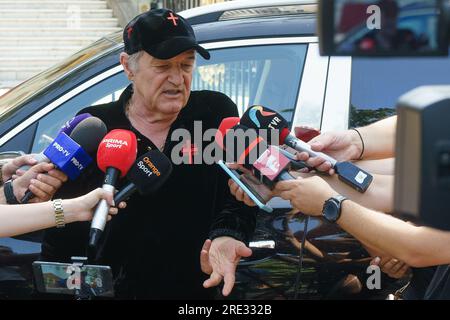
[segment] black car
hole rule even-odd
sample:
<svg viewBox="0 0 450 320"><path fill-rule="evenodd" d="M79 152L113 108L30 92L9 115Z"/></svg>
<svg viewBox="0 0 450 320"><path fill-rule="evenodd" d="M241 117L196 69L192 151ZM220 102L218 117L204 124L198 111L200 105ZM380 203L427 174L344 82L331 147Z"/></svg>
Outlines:
<svg viewBox="0 0 450 320"><path fill-rule="evenodd" d="M345 129L351 126L360 126L395 113L395 101L399 95L421 84L450 83L450 75L441 72L449 69L450 59L398 60L370 60L320 56L316 35L316 9L315 1L277 1L277 10L269 10L270 6L254 8L246 7L239 1L197 15L189 11L183 13L192 23L199 42L211 52L211 61L198 59L193 81L193 90L207 89L221 91L233 99L242 114L248 106L257 104L279 111L289 122L293 132L297 126L310 126L324 131ZM240 263L237 276L237 284L232 294L232 298L247 299L314 299L341 298L354 299L383 297L386 292L399 285L392 279L383 280L383 290L369 290L366 285L367 269L370 258L360 243L337 226L315 217L310 217L305 234L305 216L292 211L288 202L275 198L269 203L274 209L273 213L259 212L257 230L251 245L254 254ZM63 123L84 107L115 100L129 83L119 62L119 55L123 48L121 32L103 38L50 69L26 81L0 98L0 153L0 160L13 157L18 154L11 151L39 152L47 146ZM28 298L32 289L31 262L37 259L40 251L41 231L13 238L0 238L0 298ZM301 244L305 236L305 248L302 261L299 261Z"/></svg>

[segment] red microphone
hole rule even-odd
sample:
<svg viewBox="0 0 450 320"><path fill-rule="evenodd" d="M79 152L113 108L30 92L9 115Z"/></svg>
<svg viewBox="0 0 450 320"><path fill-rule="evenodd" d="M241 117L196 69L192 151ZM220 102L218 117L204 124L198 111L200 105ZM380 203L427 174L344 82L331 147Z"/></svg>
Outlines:
<svg viewBox="0 0 450 320"><path fill-rule="evenodd" d="M114 193L116 181L120 177L124 177L137 158L137 142L135 134L129 130L116 129L107 134L100 143L97 154L97 165L105 174L104 185L101 187L105 190ZM104 229L110 207L106 200L101 200L97 206L91 225L89 244L90 247L96 247Z"/></svg>
<svg viewBox="0 0 450 320"><path fill-rule="evenodd" d="M215 140L221 149L225 150L224 144L223 142L226 135L228 131L240 123L240 118L238 117L226 117L228 118L224 118L220 124L215 136Z"/></svg>

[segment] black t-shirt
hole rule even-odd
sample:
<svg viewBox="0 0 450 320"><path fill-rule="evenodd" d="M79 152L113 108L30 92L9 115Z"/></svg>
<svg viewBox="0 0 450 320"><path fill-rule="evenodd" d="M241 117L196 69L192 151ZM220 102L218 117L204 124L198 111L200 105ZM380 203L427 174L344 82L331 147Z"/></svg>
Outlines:
<svg viewBox="0 0 450 320"><path fill-rule="evenodd" d="M402 296L403 299L408 300L423 300L427 289L436 271L436 267L429 267L425 268L413 268L412 271L413 275L409 284Z"/></svg>
<svg viewBox="0 0 450 320"><path fill-rule="evenodd" d="M425 300L450 300L450 265L440 265L437 269L431 282L425 294Z"/></svg>
<svg viewBox="0 0 450 320"><path fill-rule="evenodd" d="M194 164L173 165L173 172L167 181L159 190L146 197L135 194L127 201L127 208L123 210L107 224L104 234L105 243L102 252L96 263L111 265L115 278L116 297L122 298L177 299L194 299L211 297L211 292L203 288L202 284L206 277L200 270L199 255L204 241L210 236L228 235L243 241L249 241L255 226L257 209L249 207L238 201L230 194L227 183L228 178L218 165ZM194 140L194 121L202 121L202 132L210 128L217 128L224 117L238 117L236 105L226 96L218 92L206 91L193 91L186 106L182 110L171 127L163 152L171 159L172 148L180 142L170 142L170 136L174 129L181 128L187 129ZM42 248L42 258L46 260L59 261L70 261L70 256L86 254L90 223L73 223L62 229L51 229L46 232ZM79 113L88 112L104 121L109 131L113 129L125 129L134 131L138 139L138 156L156 147L152 142L133 128L125 114L124 108L133 93L130 85L122 94L118 102L86 108ZM66 183L55 197L68 198L84 194L102 185L104 175L94 163L78 180ZM121 179L116 187L118 189L126 183L126 179ZM202 142L205 146L210 142Z"/></svg>

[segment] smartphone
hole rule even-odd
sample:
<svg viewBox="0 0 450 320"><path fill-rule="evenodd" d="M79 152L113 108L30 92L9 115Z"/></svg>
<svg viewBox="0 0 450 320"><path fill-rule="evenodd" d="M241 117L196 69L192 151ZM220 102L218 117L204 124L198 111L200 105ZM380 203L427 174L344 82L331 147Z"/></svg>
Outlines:
<svg viewBox="0 0 450 320"><path fill-rule="evenodd" d="M82 290L93 297L114 297L113 280L111 269L109 266L97 265L84 265L80 267L73 264L67 263L46 262L42 261L36 261L32 263L35 280L35 284L38 291L44 293L62 294L73 295L77 294L77 290Z"/></svg>
<svg viewBox="0 0 450 320"><path fill-rule="evenodd" d="M274 210L269 206L268 206L262 196L258 194L254 187L247 183L241 180L241 176L236 170L230 169L222 160L218 160L218 165L229 175L231 179L238 184L238 185L251 199L259 208L269 213L270 213Z"/></svg>

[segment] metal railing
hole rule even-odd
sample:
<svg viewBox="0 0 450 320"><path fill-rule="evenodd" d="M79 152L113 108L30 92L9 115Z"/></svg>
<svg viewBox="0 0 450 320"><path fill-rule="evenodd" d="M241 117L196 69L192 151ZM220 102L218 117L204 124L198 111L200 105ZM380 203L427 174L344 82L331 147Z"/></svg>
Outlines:
<svg viewBox="0 0 450 320"><path fill-rule="evenodd" d="M210 4L218 3L226 1L231 1L229 0L158 0L153 2L159 6L163 5L162 6L166 8L169 8L177 12L197 7Z"/></svg>

